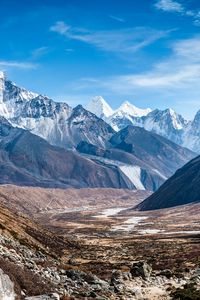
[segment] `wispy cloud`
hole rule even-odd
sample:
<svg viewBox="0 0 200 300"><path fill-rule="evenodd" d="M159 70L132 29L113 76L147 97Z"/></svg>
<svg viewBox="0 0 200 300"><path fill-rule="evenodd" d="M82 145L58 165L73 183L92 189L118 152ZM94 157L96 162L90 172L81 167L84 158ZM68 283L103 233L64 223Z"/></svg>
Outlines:
<svg viewBox="0 0 200 300"><path fill-rule="evenodd" d="M193 38L174 42L170 45L171 55L157 63L146 72L140 72L103 77L86 78L82 78L70 85L66 87L72 91L85 94L92 91L95 94L103 94L112 97L120 98L135 99L136 103L142 103L146 103L145 105L165 108L166 106L170 106L190 117L199 108L200 90L200 37L198 36Z"/></svg>
<svg viewBox="0 0 200 300"><path fill-rule="evenodd" d="M114 20L122 23L126 22L125 19L122 18L114 15L110 15L109 17Z"/></svg>
<svg viewBox="0 0 200 300"><path fill-rule="evenodd" d="M32 51L32 58L35 59L39 58L47 54L50 50L50 48L45 46L37 48Z"/></svg>
<svg viewBox="0 0 200 300"><path fill-rule="evenodd" d="M172 53L170 57L156 64L150 71L138 74L134 74L115 76L102 79L104 80L98 79L87 78L80 83L79 86L85 88L91 84L119 93L131 93L138 89L146 89L146 93L149 90L160 90L163 94L167 90L181 91L179 90L182 89L192 93L195 88L200 93L199 81L200 83L200 40L198 36L196 38L174 42L171 46Z"/></svg>
<svg viewBox="0 0 200 300"><path fill-rule="evenodd" d="M150 28L141 27L129 28L117 30L107 30L93 31L83 28L75 28L68 25L64 21L59 21L50 27L50 31L55 32L66 37L66 38L83 42L94 46L100 49L105 51L109 51L118 53L125 52L135 52L147 46L164 37L168 36L171 31L167 31L157 30Z"/></svg>
<svg viewBox="0 0 200 300"><path fill-rule="evenodd" d="M172 0L157 0L154 5L156 9L163 10L161 11L172 13L178 13L182 15L187 17L191 17L193 21L193 24L197 26L200 26L200 11L192 10L187 9L184 5L179 2Z"/></svg>
<svg viewBox="0 0 200 300"><path fill-rule="evenodd" d="M28 62L11 61L8 61L0 60L0 67L6 68L10 68L27 69L36 69L38 66L38 64L36 64Z"/></svg>

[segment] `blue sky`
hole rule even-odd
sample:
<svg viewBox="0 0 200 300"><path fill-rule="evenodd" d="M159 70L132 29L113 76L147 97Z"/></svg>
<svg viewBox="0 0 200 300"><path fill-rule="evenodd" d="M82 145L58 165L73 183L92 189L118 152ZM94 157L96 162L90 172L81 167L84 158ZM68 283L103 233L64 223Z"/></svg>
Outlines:
<svg viewBox="0 0 200 300"><path fill-rule="evenodd" d="M140 107L162 108L171 107L190 119L200 107L200 0L139 0L100 0L55 0L13 1L1 0L0 21L0 36L1 40L0 55L0 70L6 71L8 77L20 85L34 91L42 93L60 101L65 101L74 106L79 103L84 104L96 95L102 95L114 109L126 100Z"/></svg>

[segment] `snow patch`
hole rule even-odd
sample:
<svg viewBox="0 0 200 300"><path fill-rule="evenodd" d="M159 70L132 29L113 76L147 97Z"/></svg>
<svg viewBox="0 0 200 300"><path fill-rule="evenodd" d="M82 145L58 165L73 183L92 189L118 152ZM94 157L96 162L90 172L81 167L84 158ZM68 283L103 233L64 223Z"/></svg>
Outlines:
<svg viewBox="0 0 200 300"><path fill-rule="evenodd" d="M132 217L123 222L121 225L113 226L111 230L112 231L130 231L134 229L136 225L137 225L143 220L148 218L149 217L141 216L139 217Z"/></svg>
<svg viewBox="0 0 200 300"><path fill-rule="evenodd" d="M123 166L119 166L120 170L126 175L138 190L145 190L145 188L141 180L141 168L139 166L125 165L121 165Z"/></svg>
<svg viewBox="0 0 200 300"><path fill-rule="evenodd" d="M120 208L111 208L103 210L100 215L93 216L96 218L108 217L113 216L124 210L128 209L126 208L118 207Z"/></svg>

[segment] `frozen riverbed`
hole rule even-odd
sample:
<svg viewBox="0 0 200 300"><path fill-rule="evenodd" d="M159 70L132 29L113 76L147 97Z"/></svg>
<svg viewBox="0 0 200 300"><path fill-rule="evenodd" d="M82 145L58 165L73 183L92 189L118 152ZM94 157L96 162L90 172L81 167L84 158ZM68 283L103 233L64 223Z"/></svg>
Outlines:
<svg viewBox="0 0 200 300"><path fill-rule="evenodd" d="M134 229L136 225L137 225L143 220L148 218L144 216L135 216L130 218L125 221L120 225L113 226L111 230L114 231L130 231Z"/></svg>
<svg viewBox="0 0 200 300"><path fill-rule="evenodd" d="M118 207L116 208L111 208L103 210L99 215L95 215L94 217L96 218L100 218L104 217L102 218L113 216L124 210L129 209L127 208L122 207Z"/></svg>

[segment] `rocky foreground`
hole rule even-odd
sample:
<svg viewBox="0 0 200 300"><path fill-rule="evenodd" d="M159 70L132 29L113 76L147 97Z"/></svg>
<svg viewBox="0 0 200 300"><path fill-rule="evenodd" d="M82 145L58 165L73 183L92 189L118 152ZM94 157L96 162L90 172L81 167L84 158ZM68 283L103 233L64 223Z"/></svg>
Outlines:
<svg viewBox="0 0 200 300"><path fill-rule="evenodd" d="M169 270L155 271L145 262L130 262L131 268L126 271L113 270L109 280L103 280L95 275L79 270L73 261L69 261L67 265L63 265L57 254L49 252L49 246L46 250L39 247L30 247L22 240L20 241L8 234L2 232L0 236L0 267L0 299L5 300L23 299L32 300L84 299L136 299L140 300L145 299L200 299L200 269L197 268L192 270L186 269L184 273L180 274L175 274ZM177 298L176 295L189 295L191 292L194 298Z"/></svg>
<svg viewBox="0 0 200 300"><path fill-rule="evenodd" d="M108 195L112 194L112 201L110 205L127 203L130 191L124 192L120 195L116 191L113 196L112 190L106 191L102 203L102 208L97 207L98 198L101 194L96 190L96 199L94 203L95 211L88 210L88 205L94 197L87 191L82 191L88 202L84 202L87 209L80 211L68 208L68 198L63 197L60 206L66 205L66 212L61 212L59 207L52 207L55 202L51 201L51 209L44 210L49 202L49 191L35 190L35 198L38 202L28 198L28 189L18 189L9 187L10 193L3 187L1 194L0 215L0 300L24 299L31 300L106 299L162 300L167 299L200 299L199 238L197 232L199 220L193 216L194 211L198 216L198 205L189 206L184 209L171 210L167 215L165 211L157 212L146 217L141 224L137 224L131 231L116 232L110 229L118 227L134 215L140 213L129 210L115 216L101 216L100 211L105 209L104 204L108 205ZM163 229L156 234L138 236L136 233L150 226L152 233L156 226L157 231ZM184 228L190 229L190 235L172 236L172 231L182 230ZM29 216L38 216L38 222L42 216L43 226L21 213L29 211ZM68 191L71 197L76 200L77 195L72 191ZM136 202L140 199L141 195L132 194ZM162 235L166 230L171 230L170 235ZM179 223L187 219L188 224ZM9 201L9 208L5 206ZM53 192L52 197L57 197ZM152 224L155 219L157 224ZM23 203L22 199L27 199ZM39 201L42 197L43 201Z"/></svg>

